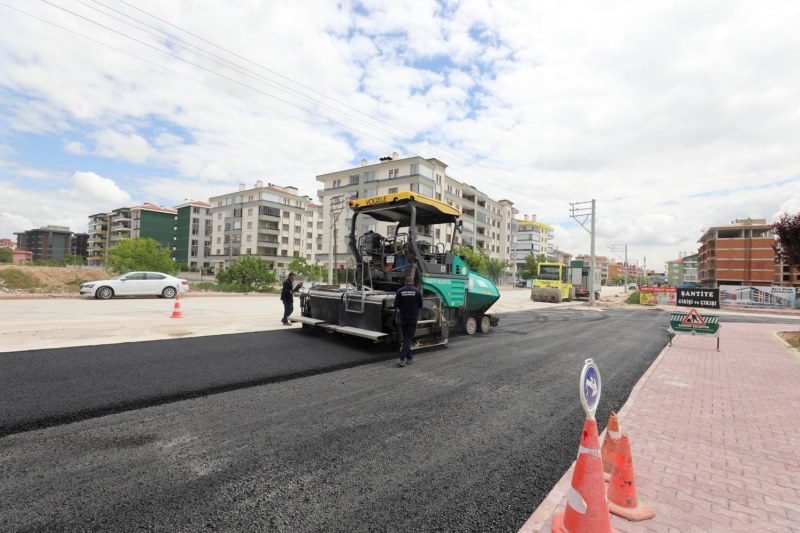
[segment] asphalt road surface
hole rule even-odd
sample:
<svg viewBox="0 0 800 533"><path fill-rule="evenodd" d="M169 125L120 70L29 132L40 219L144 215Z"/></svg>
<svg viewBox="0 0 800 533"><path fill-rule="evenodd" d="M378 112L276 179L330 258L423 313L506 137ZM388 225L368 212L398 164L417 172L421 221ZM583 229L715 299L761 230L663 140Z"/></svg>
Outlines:
<svg viewBox="0 0 800 533"><path fill-rule="evenodd" d="M578 394L579 374L585 358L592 357L601 370L603 390L597 415L602 430L611 409L620 409L634 385L667 343L667 314L662 311L566 309L503 314L500 326L486 335L454 336L449 346L417 354L413 367L395 368L393 353L369 343L294 330L3 354L0 396L5 437L0 438L0 531L58 530L67 531L517 531L575 458L583 420Z"/></svg>

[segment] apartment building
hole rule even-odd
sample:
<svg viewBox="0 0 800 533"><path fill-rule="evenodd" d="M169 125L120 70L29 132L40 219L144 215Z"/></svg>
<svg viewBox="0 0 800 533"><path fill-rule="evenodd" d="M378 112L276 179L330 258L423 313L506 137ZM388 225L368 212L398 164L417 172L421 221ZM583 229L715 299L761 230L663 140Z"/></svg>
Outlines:
<svg viewBox="0 0 800 533"><path fill-rule="evenodd" d="M240 184L237 191L210 198L212 231L210 263L215 271L227 266L244 256L254 256L267 260L280 277L288 273L288 266L295 257L302 257L313 263L318 241L317 236L322 230L319 208L308 196L300 195L297 188L292 186L281 187L270 183L265 186L262 181L256 181L253 188L248 189L245 184Z"/></svg>
<svg viewBox="0 0 800 533"><path fill-rule="evenodd" d="M535 214L530 216L526 214L522 220L514 220L513 225L517 229L513 232L510 260L516 271L524 266L526 257L531 254L537 257L543 254L548 261L558 261L555 247L553 227L538 221Z"/></svg>
<svg viewBox="0 0 800 533"><path fill-rule="evenodd" d="M87 259L88 257L88 241L89 237L88 233L73 233L70 240L70 253L77 256Z"/></svg>
<svg viewBox="0 0 800 533"><path fill-rule="evenodd" d="M177 210L172 208L168 208L149 203L144 203L142 205L130 208L130 214L132 222L131 232L130 236L133 238L151 238L158 242L159 245L174 251L176 236L176 230Z"/></svg>
<svg viewBox="0 0 800 533"><path fill-rule="evenodd" d="M609 281L615 277L619 277L626 278L630 282L637 282L642 277L642 273L637 264L631 263L619 262L612 258L608 262L608 279Z"/></svg>
<svg viewBox="0 0 800 533"><path fill-rule="evenodd" d="M698 254L698 282L704 287L718 287L722 285L765 286L779 285L800 287L800 271L791 266L777 262L774 249L775 239L771 224L766 223L766 219L747 219L735 219L729 225L710 227L698 241L701 245Z"/></svg>
<svg viewBox="0 0 800 533"><path fill-rule="evenodd" d="M91 266L101 267L105 265L108 250L124 239L131 238L151 238L155 240L162 246L172 251L175 245L176 217L178 212L174 209L166 208L150 203L145 203L139 206L131 207L121 207L105 213L99 213L89 216L87 245L88 249L87 263Z"/></svg>
<svg viewBox="0 0 800 533"><path fill-rule="evenodd" d="M72 232L68 227L48 225L37 229L33 229L23 232L13 233L17 236L16 250L27 250L32 252L31 260L35 261L44 261L49 260L60 261L67 255L71 253L71 240Z"/></svg>
<svg viewBox="0 0 800 533"><path fill-rule="evenodd" d="M666 276L666 283L673 286L684 284L698 284L698 254L681 254L678 259L667 261L666 265L667 269Z"/></svg>
<svg viewBox="0 0 800 533"><path fill-rule="evenodd" d="M698 276L700 284L704 287L714 288L725 285L771 286L775 280L775 269L774 238L771 224L767 224L765 219L747 219L735 219L730 225L716 226L707 229L698 241L701 245L698 254Z"/></svg>
<svg viewBox="0 0 800 533"><path fill-rule="evenodd" d="M211 270L211 251L213 220L209 202L201 201L187 200L174 208L176 212L174 250L173 255L176 261L188 265L190 269Z"/></svg>
<svg viewBox="0 0 800 533"><path fill-rule="evenodd" d="M317 263L342 270L354 259L347 244L353 214L347 207L347 200L407 191L413 191L443 202L461 212L462 232L454 236L452 228L420 228L420 239L431 244L456 242L470 247L483 249L490 258L510 259L513 237L512 219L516 212L510 200L495 201L477 188L449 177L446 172L447 164L435 158L426 159L418 156L400 158L396 152L390 156L381 158L379 162L371 164L363 158L361 166L320 175L316 178L324 187L317 192L321 202L319 223L326 229L321 233L315 256ZM363 234L370 230L386 235L389 224L361 216L356 234Z"/></svg>

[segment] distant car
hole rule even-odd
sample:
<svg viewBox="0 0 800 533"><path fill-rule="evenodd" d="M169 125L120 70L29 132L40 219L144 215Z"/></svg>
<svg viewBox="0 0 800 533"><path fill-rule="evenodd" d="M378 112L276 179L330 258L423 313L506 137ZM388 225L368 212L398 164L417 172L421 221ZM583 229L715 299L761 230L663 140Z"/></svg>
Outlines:
<svg viewBox="0 0 800 533"><path fill-rule="evenodd" d="M519 279L518 281L517 279L514 285L514 286L518 288L525 288L527 285L527 280L523 279Z"/></svg>
<svg viewBox="0 0 800 533"><path fill-rule="evenodd" d="M628 284L628 289L631 290L637 290L638 288L637 284L633 283L629 283L631 284Z"/></svg>
<svg viewBox="0 0 800 533"><path fill-rule="evenodd" d="M92 296L98 299L106 300L116 296L135 296L154 295L166 298L173 298L178 294L189 292L189 285L187 280L157 272L130 272L107 280L92 281L82 284L80 288L80 295Z"/></svg>

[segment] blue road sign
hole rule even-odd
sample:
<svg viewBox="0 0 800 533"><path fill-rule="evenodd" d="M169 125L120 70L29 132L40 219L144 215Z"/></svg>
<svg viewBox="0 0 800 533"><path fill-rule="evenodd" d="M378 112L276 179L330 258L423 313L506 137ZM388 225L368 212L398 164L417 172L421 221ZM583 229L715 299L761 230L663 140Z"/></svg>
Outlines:
<svg viewBox="0 0 800 533"><path fill-rule="evenodd" d="M599 370L595 363L590 359L586 359L581 375L580 390L581 403L588 419L593 419L598 405L601 393L601 380Z"/></svg>

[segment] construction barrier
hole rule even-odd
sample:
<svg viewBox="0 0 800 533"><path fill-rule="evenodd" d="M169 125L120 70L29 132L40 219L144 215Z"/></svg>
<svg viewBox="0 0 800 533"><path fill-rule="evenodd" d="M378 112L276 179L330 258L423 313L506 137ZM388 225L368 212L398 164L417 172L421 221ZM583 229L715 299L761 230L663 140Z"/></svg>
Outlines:
<svg viewBox="0 0 800 533"><path fill-rule="evenodd" d="M552 533L610 533L615 532L611 526L609 510L606 500L606 490L596 420L587 418L584 425L579 451L571 484L567 497L567 503L565 511L554 516L552 526Z"/></svg>
<svg viewBox="0 0 800 533"><path fill-rule="evenodd" d="M170 318L182 318L181 306L180 301L180 296L176 292L175 301L173 312Z"/></svg>
<svg viewBox="0 0 800 533"><path fill-rule="evenodd" d="M623 434L618 442L614 467L608 487L608 507L611 513L631 521L639 521L653 518L656 514L649 505L638 498L633 466L633 462L628 434Z"/></svg>
<svg viewBox="0 0 800 533"><path fill-rule="evenodd" d="M616 412L612 410L606 429L606 434L602 445L601 452L605 480L609 481L613 470L617 445L620 438L620 431L618 419Z"/></svg>

